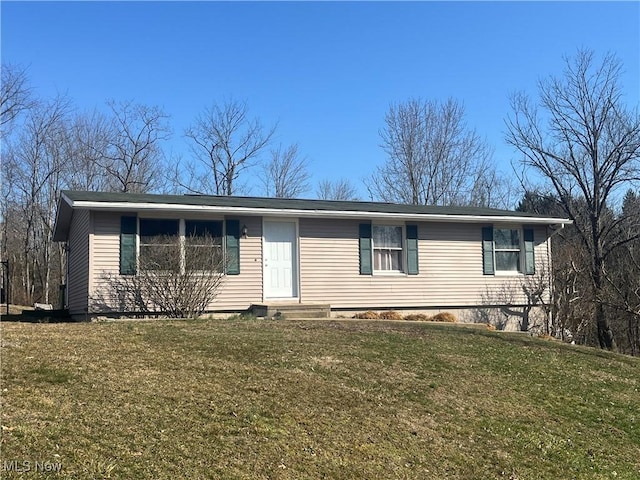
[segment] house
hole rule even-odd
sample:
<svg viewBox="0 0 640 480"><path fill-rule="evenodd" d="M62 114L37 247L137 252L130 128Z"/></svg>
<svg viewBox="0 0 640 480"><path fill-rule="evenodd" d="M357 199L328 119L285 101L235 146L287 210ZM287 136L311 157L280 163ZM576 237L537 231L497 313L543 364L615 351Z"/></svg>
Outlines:
<svg viewBox="0 0 640 480"><path fill-rule="evenodd" d="M71 315L78 318L125 313L114 303L110 304L114 287L106 279L136 274L137 267L151 249L150 237L168 238L183 250L185 232L205 231L217 238L227 260L222 287L209 309L213 312L239 312L257 304L329 304L333 313L372 309L420 310L425 311L457 310L461 315L482 308L521 308L531 303L521 286L534 280L546 286L550 283L551 261L551 235L570 221L566 219L495 209L456 207L437 207L364 202L183 195L168 195L63 191L59 200L54 239L67 244L67 286L66 305ZM548 301L550 291L546 288L541 297L542 302Z"/></svg>

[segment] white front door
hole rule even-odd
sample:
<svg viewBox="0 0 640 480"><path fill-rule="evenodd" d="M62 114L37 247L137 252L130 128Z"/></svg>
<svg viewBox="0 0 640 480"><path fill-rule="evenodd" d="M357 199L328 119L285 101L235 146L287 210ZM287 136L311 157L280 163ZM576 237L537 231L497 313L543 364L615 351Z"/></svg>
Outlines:
<svg viewBox="0 0 640 480"><path fill-rule="evenodd" d="M265 284L264 291L265 298L278 299L292 298L297 297L297 262L296 223L283 221L264 221L264 280Z"/></svg>

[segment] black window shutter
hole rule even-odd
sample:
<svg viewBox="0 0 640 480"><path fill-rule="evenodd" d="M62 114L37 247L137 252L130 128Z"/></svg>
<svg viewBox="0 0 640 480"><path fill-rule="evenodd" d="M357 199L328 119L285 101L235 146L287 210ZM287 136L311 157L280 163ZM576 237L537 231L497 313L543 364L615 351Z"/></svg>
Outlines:
<svg viewBox="0 0 640 480"><path fill-rule="evenodd" d="M361 275L372 275L372 227L370 223L359 224L359 248L360 270Z"/></svg>
<svg viewBox="0 0 640 480"><path fill-rule="evenodd" d="M406 225L407 249L407 273L410 275L417 275L419 272L418 249L418 225Z"/></svg>
<svg viewBox="0 0 640 480"><path fill-rule="evenodd" d="M535 274L535 263L534 240L534 230L531 228L524 228L523 231L524 242L525 264L525 274L530 275Z"/></svg>
<svg viewBox="0 0 640 480"><path fill-rule="evenodd" d="M240 224L239 220L228 219L225 221L226 231L225 241L226 255L226 273L229 275L236 275L240 274Z"/></svg>
<svg viewBox="0 0 640 480"><path fill-rule="evenodd" d="M493 237L493 226L482 227L482 242L483 264L483 275L492 275L495 273L494 264Z"/></svg>
<svg viewBox="0 0 640 480"><path fill-rule="evenodd" d="M136 275L136 245L137 223L137 217L133 216L121 216L121 222L120 245L120 275Z"/></svg>

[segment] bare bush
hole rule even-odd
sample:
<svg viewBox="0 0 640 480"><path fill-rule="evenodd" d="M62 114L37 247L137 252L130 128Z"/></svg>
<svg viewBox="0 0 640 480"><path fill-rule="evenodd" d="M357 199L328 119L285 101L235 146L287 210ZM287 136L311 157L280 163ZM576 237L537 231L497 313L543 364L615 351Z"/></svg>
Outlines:
<svg viewBox="0 0 640 480"><path fill-rule="evenodd" d="M428 315L420 313L416 313L418 314L410 314L405 316L403 320L412 321L428 321L431 319Z"/></svg>
<svg viewBox="0 0 640 480"><path fill-rule="evenodd" d="M429 321L438 322L442 322L455 323L458 321L457 317L453 314L449 312L442 312L435 315L429 319Z"/></svg>
<svg viewBox="0 0 640 480"><path fill-rule="evenodd" d="M373 311L367 311L363 313L359 313L355 314L353 318L358 319L378 319L380 318L378 313Z"/></svg>
<svg viewBox="0 0 640 480"><path fill-rule="evenodd" d="M399 312L391 310L392 311L384 311L379 314L379 318L381 319L390 320L401 320L404 318L403 317Z"/></svg>
<svg viewBox="0 0 640 480"><path fill-rule="evenodd" d="M517 330L524 332L529 332L543 329L545 333L550 333L549 316L551 306L549 301L550 277L547 268L539 268L535 275L528 275L517 282L506 282L497 289L487 288L482 295L482 304L487 306L477 309L475 322L480 323L486 323L492 325L499 330L505 330L509 324L515 319ZM542 309L544 316L543 323L536 319L534 313L538 309Z"/></svg>
<svg viewBox="0 0 640 480"><path fill-rule="evenodd" d="M111 286L112 299L116 300L118 311L135 311L146 315L159 314L172 318L195 318L205 313L217 295L224 278L224 257L219 238L207 236L185 238L183 246L176 236L158 236L150 243L146 243L138 261L138 272L134 275L113 275L108 279Z"/></svg>

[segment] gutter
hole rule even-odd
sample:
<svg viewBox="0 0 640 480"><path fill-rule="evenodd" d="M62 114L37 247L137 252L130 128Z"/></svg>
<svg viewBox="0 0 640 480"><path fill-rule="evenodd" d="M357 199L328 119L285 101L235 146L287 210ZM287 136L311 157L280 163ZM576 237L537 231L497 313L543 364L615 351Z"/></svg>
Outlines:
<svg viewBox="0 0 640 480"><path fill-rule="evenodd" d="M226 214L250 216L264 216L310 218L330 218L353 219L361 218L374 219L397 219L419 221L425 220L447 222L478 223L509 222L536 225L553 225L560 224L563 228L565 223L572 223L568 219L490 215L414 214L365 211L323 210L288 209L245 207L151 203L143 202L137 203L82 201L73 201L63 195L64 199L72 208L108 211L134 211L141 212L148 211L195 212L204 212L222 215Z"/></svg>

